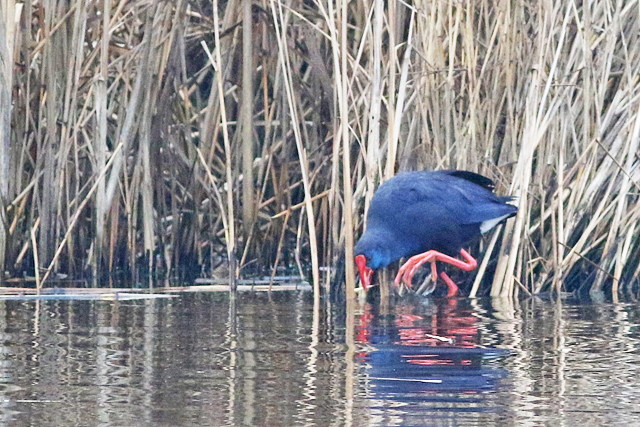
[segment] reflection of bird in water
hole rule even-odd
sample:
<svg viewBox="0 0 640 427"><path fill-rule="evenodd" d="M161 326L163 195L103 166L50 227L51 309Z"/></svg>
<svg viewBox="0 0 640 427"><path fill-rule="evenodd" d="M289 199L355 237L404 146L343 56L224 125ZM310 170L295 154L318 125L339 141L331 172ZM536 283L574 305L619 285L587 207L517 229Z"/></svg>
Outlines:
<svg viewBox="0 0 640 427"><path fill-rule="evenodd" d="M381 412L389 411L389 416L406 417L405 422L410 424L420 417L432 416L435 409L442 417L447 412L482 413L486 409L482 404L487 395L483 392L499 388L499 380L506 376L506 371L485 363L489 359L508 355L508 350L481 348L476 344L479 340L478 319L468 310L457 307L455 299L450 299L454 304L445 304L425 310L419 305L399 305L395 307L395 315L378 316L375 308L368 304L359 319L360 332L357 336L359 344L367 344L357 358L362 363L372 397L386 403L376 408ZM447 403L446 412L442 406L443 398ZM406 405L403 410L398 410L398 404Z"/></svg>

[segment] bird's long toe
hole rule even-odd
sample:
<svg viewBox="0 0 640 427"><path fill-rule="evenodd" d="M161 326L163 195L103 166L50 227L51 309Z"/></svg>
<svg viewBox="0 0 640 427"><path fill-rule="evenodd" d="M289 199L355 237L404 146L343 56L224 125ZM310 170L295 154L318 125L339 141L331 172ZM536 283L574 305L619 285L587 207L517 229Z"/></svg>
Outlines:
<svg viewBox="0 0 640 427"><path fill-rule="evenodd" d="M411 271L405 268L406 264L401 267L396 276L394 283L398 286L402 283L406 286L410 288L411 286L412 275L410 273Z"/></svg>
<svg viewBox="0 0 640 427"><path fill-rule="evenodd" d="M416 269L415 263L410 260L400 268L396 277L395 282L398 287L401 281L406 287L411 288L412 286L412 279Z"/></svg>
<svg viewBox="0 0 640 427"><path fill-rule="evenodd" d="M412 270L405 272L405 273L403 277L403 283L409 288L413 287L412 286L413 272L413 270Z"/></svg>
<svg viewBox="0 0 640 427"><path fill-rule="evenodd" d="M432 278L435 282L437 279L437 271L435 263L436 259L434 251L429 251L421 254L413 256L402 265L399 270L395 280L396 285L399 285L401 280L409 289L412 285L412 279L419 267L420 267L427 262L431 262L431 270Z"/></svg>

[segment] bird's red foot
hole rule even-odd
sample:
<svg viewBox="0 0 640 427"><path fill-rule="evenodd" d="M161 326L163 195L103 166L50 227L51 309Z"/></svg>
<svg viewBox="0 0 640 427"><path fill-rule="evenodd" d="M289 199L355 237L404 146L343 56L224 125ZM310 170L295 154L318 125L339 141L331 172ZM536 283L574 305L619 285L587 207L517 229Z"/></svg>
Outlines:
<svg viewBox="0 0 640 427"><path fill-rule="evenodd" d="M441 272L440 277L444 280L448 287L448 290L447 297L451 297L455 296L458 292L459 289L455 282L444 272Z"/></svg>
<svg viewBox="0 0 640 427"><path fill-rule="evenodd" d="M411 282L414 274L420 266L427 262L431 262L431 270L432 280L436 281L438 276L436 265L436 261L440 261L445 262L466 271L473 271L477 266L477 261L466 251L463 249L459 252L465 261L460 260L441 253L435 250L431 250L421 254L416 255L410 258L405 264L401 266L395 279L396 285L399 285L401 280L407 287L411 287ZM448 287L448 296L452 296L456 295L458 291L458 287L446 273L442 272L439 276L444 280Z"/></svg>

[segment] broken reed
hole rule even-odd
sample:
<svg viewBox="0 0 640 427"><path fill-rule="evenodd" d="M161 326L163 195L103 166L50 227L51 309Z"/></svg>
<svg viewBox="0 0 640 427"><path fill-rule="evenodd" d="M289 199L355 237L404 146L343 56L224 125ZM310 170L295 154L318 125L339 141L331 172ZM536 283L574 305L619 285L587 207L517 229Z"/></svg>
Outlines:
<svg viewBox="0 0 640 427"><path fill-rule="evenodd" d="M78 275L91 266L95 275L124 266L165 269L171 276L182 266L211 274L229 258L240 261L230 274L244 275L251 266L292 267L311 262L312 281L320 285L319 265L334 265L346 247L348 290L353 285L352 244L363 228L363 214L378 184L400 170L455 168L480 172L497 181L497 192L517 196L518 215L491 239L472 291L505 296L575 288L630 290L639 275L637 147L640 136L640 26L637 2L608 3L463 1L459 2L295 2L230 0L226 3L185 1L23 2L1 1L0 51L3 67L0 103L1 127L3 226L0 230L0 258L10 275L34 274L34 263L44 270L37 277L56 271Z"/></svg>

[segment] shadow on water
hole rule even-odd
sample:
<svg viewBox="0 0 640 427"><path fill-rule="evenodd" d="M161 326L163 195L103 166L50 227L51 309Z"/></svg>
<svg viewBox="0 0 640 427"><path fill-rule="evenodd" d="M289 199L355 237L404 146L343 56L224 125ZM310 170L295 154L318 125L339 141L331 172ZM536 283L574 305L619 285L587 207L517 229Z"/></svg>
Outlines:
<svg viewBox="0 0 640 427"><path fill-rule="evenodd" d="M640 418L637 403L640 392L640 309L634 304L532 298L520 301L452 299L400 298L387 306L364 304L346 316L344 308L325 301L319 313L314 311L311 292L289 291L275 293L244 292L231 299L227 293L176 294L171 298L119 300L42 300L0 299L0 426L87 425L118 426L300 426L581 425L633 425Z"/></svg>

